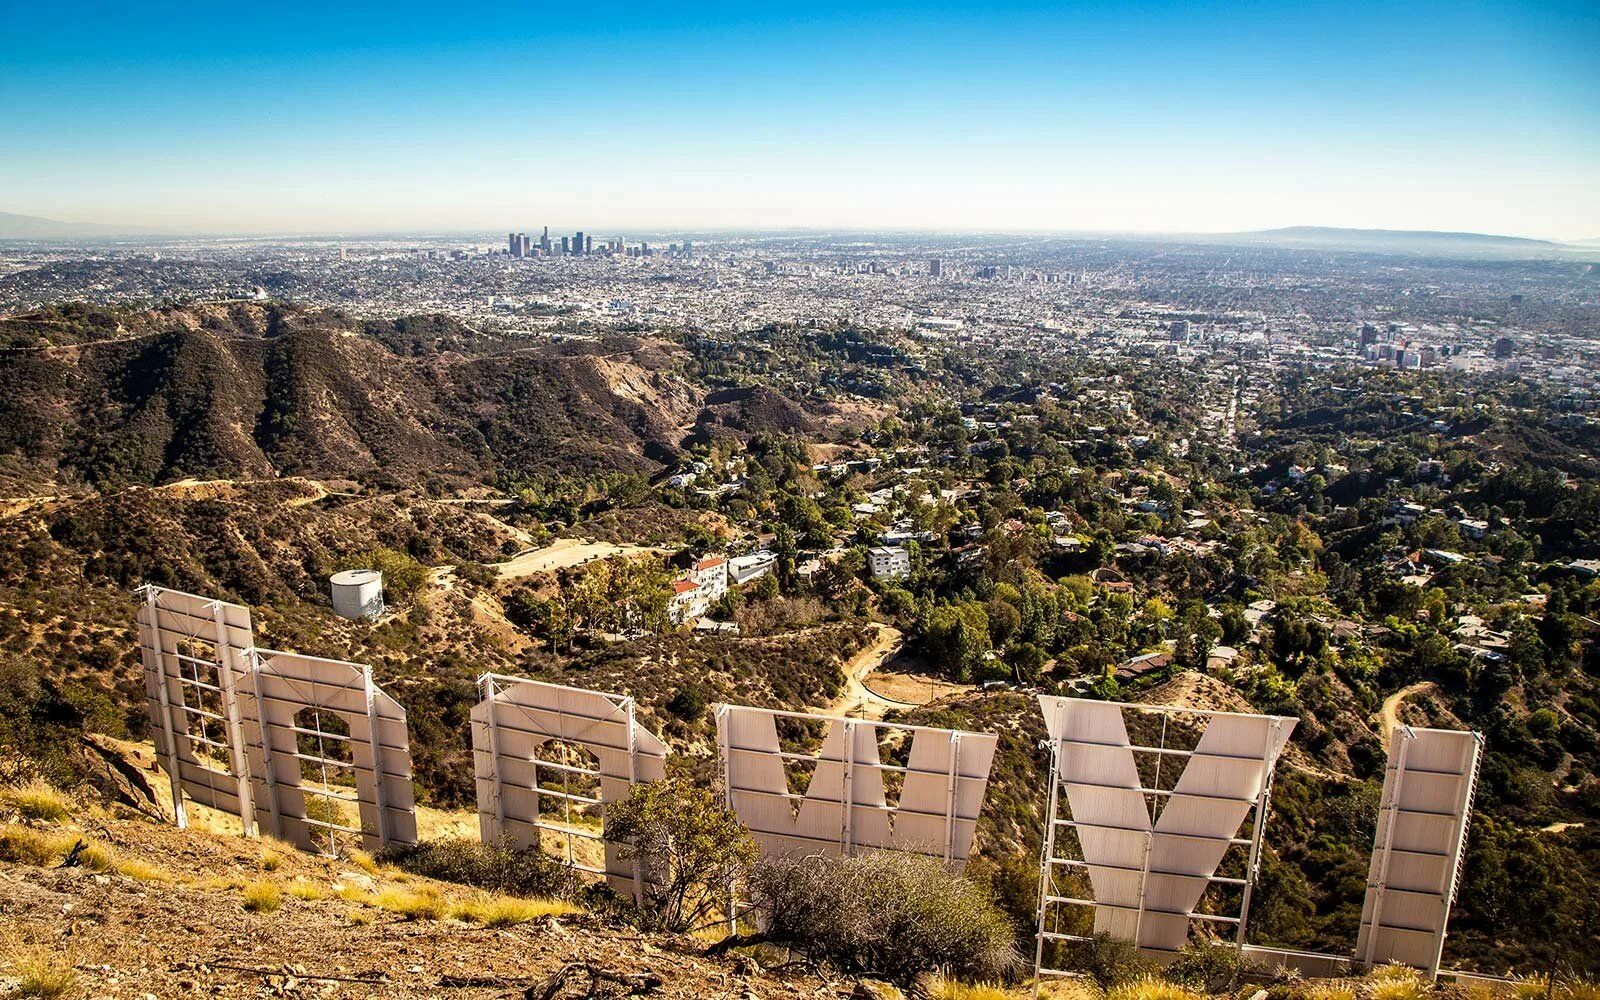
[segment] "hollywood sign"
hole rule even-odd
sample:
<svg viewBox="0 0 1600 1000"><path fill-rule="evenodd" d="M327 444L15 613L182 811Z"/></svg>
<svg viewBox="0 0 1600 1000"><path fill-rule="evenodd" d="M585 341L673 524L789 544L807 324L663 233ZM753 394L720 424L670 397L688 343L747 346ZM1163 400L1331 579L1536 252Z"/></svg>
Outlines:
<svg viewBox="0 0 1600 1000"><path fill-rule="evenodd" d="M1309 970L1401 960L1436 975L1459 872L1482 742L1476 733L1396 727L1391 740L1356 955L1303 955L1246 945L1246 928L1275 769L1297 721L1293 718L1040 696L1049 750L1035 963L1039 976L1059 975L1066 950L1101 933L1132 942L1152 958L1172 957L1185 945L1195 924L1231 926L1241 952ZM240 817L246 836L265 830L308 850L332 853L354 841L369 850L418 842L406 712L374 683L368 666L257 648L249 608L154 586L140 589L139 638L157 755L171 783L176 823L186 825L185 798ZM723 798L768 856L896 850L934 856L958 870L969 857L999 739L994 735L722 704L714 707ZM606 831L604 813L636 784L664 778L669 748L637 722L632 698L491 673L479 678L480 699L470 713L479 833L484 842L552 848L572 867L603 877L619 892L641 898L640 873Z"/></svg>

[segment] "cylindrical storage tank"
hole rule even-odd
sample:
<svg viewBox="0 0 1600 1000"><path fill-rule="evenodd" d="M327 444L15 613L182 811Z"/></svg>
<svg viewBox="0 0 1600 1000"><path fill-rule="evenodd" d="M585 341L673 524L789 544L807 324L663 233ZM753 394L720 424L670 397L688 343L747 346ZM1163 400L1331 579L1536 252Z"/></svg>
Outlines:
<svg viewBox="0 0 1600 1000"><path fill-rule="evenodd" d="M334 611L340 616L355 620L375 618L382 615L384 609L381 572L367 569L351 569L334 574L330 579L331 597Z"/></svg>

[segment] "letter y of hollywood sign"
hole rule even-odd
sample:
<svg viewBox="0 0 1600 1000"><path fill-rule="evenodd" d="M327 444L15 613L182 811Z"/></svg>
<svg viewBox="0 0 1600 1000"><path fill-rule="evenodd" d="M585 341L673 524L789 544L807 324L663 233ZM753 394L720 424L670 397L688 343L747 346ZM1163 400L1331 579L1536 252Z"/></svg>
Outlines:
<svg viewBox="0 0 1600 1000"><path fill-rule="evenodd" d="M1206 720L1206 729L1192 751L1162 750L1158 757L1168 768L1183 767L1177 782L1159 793L1166 803L1153 823L1146 798L1152 790L1143 784L1120 704L1041 695L1040 702L1053 748L1056 775L1072 817L1064 824L1075 828L1095 897L1095 932L1137 942L1140 947L1170 952L1181 949L1187 938L1189 920L1230 846L1254 843L1236 838L1240 825L1261 802L1272 770L1297 721L1291 718L1223 713L1183 713L1190 718Z"/></svg>

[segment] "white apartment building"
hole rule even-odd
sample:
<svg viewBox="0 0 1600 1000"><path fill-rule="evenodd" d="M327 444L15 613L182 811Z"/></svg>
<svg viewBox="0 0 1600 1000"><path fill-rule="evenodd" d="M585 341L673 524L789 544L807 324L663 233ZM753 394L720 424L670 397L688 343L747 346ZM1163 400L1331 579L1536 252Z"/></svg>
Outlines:
<svg viewBox="0 0 1600 1000"><path fill-rule="evenodd" d="M903 579L909 576L911 572L909 550L901 546L879 546L868 549L869 570L875 579Z"/></svg>

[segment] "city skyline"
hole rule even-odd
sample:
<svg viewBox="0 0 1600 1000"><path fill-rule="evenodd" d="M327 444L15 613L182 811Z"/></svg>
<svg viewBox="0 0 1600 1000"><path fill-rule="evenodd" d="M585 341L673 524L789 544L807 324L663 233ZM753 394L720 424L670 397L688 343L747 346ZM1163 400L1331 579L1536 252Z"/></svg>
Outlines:
<svg viewBox="0 0 1600 1000"><path fill-rule="evenodd" d="M1565 240L1600 238L1600 12L1584 4L1425 4L1361 11L1317 7L1232 9L1216 5L917 7L815 5L789 15L714 4L687 12L647 8L458 14L288 7L265 21L208 8L0 11L0 211L129 229L206 233L504 231L505 219L546 218L611 231L785 228L930 231L1220 233L1303 225L1476 232Z"/></svg>

